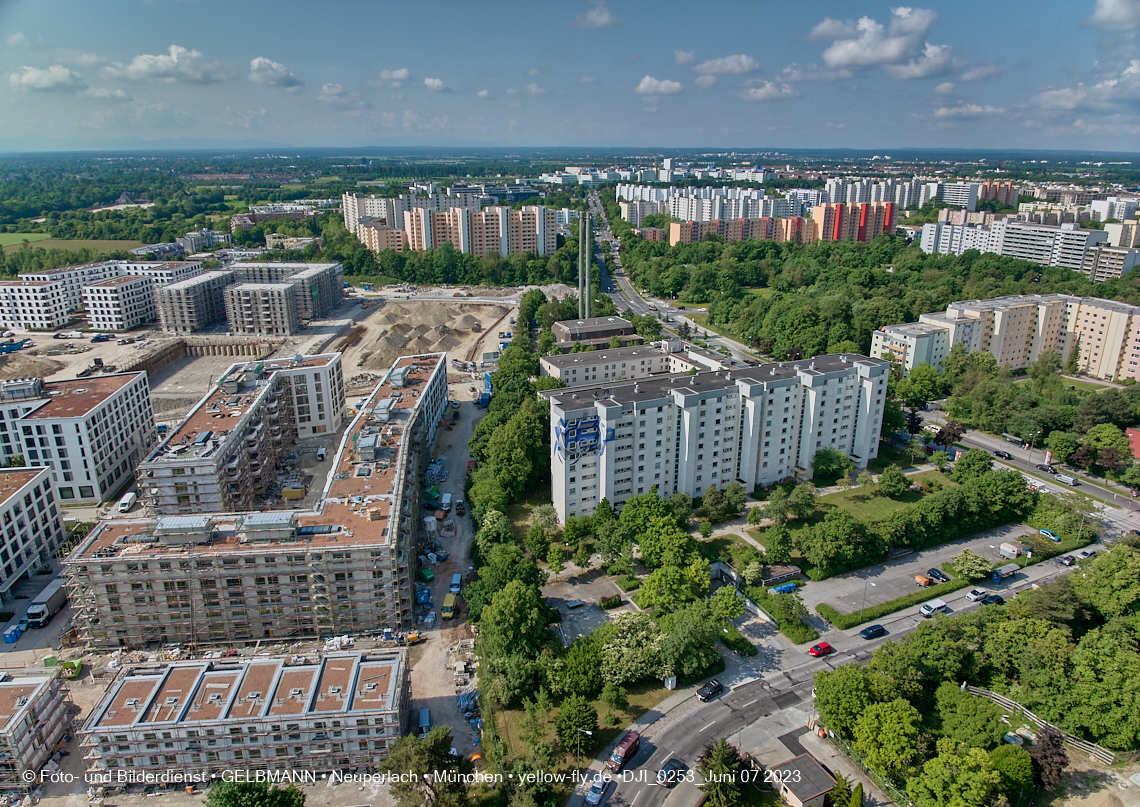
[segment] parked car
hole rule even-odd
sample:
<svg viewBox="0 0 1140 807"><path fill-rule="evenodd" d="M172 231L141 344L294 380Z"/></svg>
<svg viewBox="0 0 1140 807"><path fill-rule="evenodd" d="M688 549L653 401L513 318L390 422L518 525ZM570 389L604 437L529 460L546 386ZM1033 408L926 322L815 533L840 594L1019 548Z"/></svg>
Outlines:
<svg viewBox="0 0 1140 807"><path fill-rule="evenodd" d="M674 787L683 777L688 767L680 761L674 758L670 758L665 763L657 774L657 784L670 788Z"/></svg>
<svg viewBox="0 0 1140 807"><path fill-rule="evenodd" d="M885 635L888 631L881 625L875 624L860 631L860 635L863 639L868 640L876 638Z"/></svg>
<svg viewBox="0 0 1140 807"><path fill-rule="evenodd" d="M700 701L705 702L718 695L723 691L723 685L716 679L712 679L700 687L697 692L697 696Z"/></svg>
<svg viewBox="0 0 1140 807"><path fill-rule="evenodd" d="M1070 555L1063 555L1055 558L1055 562L1061 565L1066 566L1073 566L1076 560L1074 556Z"/></svg>
<svg viewBox="0 0 1140 807"><path fill-rule="evenodd" d="M932 568L927 571L927 576L942 583L949 582L950 577L937 568Z"/></svg>
<svg viewBox="0 0 1140 807"><path fill-rule="evenodd" d="M834 652L834 648L827 642L820 642L809 649L809 655L813 657L824 657Z"/></svg>
<svg viewBox="0 0 1140 807"><path fill-rule="evenodd" d="M1052 474L1056 473L1055 469L1050 465L1044 464L1037 464L1036 468L1046 473Z"/></svg>
<svg viewBox="0 0 1140 807"><path fill-rule="evenodd" d="M983 605L1002 605L1005 601L1003 597L998 594L989 594L982 602Z"/></svg>
<svg viewBox="0 0 1140 807"><path fill-rule="evenodd" d="M1055 533L1050 530L1046 529L1040 529L1039 534L1049 539L1054 542L1059 542L1060 540L1059 536Z"/></svg>
<svg viewBox="0 0 1140 807"><path fill-rule="evenodd" d="M1090 549L1084 550L1078 553L1080 559L1084 560L1093 557L1096 553L1096 549Z"/></svg>
<svg viewBox="0 0 1140 807"><path fill-rule="evenodd" d="M1005 451L1000 450L996 450L992 453L998 458L1006 460L1012 460L1012 455Z"/></svg>
<svg viewBox="0 0 1140 807"><path fill-rule="evenodd" d="M976 602L983 600L988 596L988 592L983 589L974 589L966 594L967 601Z"/></svg>
<svg viewBox="0 0 1140 807"><path fill-rule="evenodd" d="M585 797L586 803L590 805L599 805L603 798L608 782L603 774L597 774Z"/></svg>

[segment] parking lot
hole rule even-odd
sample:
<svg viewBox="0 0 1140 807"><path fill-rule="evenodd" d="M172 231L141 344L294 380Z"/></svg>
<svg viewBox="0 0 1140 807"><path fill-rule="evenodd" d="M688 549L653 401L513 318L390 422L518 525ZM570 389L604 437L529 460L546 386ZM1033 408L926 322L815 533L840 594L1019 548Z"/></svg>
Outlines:
<svg viewBox="0 0 1140 807"><path fill-rule="evenodd" d="M565 573L560 577L553 578L541 591L550 606L557 608L562 615L562 628L567 642L571 642L576 638L583 636L610 619L617 613L638 610L625 593L606 575L596 569L575 574ZM597 604L601 598L620 594L624 601L620 607L604 612Z"/></svg>

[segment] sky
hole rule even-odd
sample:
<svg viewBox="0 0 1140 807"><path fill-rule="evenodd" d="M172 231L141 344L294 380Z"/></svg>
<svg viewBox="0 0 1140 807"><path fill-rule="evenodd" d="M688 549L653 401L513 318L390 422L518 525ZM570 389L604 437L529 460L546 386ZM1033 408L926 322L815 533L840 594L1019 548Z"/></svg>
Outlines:
<svg viewBox="0 0 1140 807"><path fill-rule="evenodd" d="M971 148L1066 149L1140 152L1140 0L960 0L905 6L862 0L791 3L766 0L718 0L705 4L635 0L343 2L339 0L98 0L0 0L0 151L211 147L479 146L685 148Z"/></svg>

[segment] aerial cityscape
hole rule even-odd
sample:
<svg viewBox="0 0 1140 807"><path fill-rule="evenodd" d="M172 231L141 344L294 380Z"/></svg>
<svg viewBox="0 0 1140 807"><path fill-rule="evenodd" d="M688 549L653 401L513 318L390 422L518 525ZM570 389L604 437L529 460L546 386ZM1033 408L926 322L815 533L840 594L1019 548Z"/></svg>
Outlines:
<svg viewBox="0 0 1140 807"><path fill-rule="evenodd" d="M730 0L703 7L592 0L561 4L412 4L9 0L0 14L0 807L1140 807L1140 0L910 6L825 0L795 9Z"/></svg>

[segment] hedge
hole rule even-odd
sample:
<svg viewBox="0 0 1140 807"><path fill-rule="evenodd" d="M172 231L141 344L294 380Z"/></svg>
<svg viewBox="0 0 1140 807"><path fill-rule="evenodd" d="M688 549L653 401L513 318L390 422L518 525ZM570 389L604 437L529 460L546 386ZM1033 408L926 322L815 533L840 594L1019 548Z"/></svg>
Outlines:
<svg viewBox="0 0 1140 807"><path fill-rule="evenodd" d="M609 610L620 606L623 601L621 595L613 595L600 598L599 603L599 607L603 610Z"/></svg>
<svg viewBox="0 0 1140 807"><path fill-rule="evenodd" d="M741 656L750 657L757 655L759 651L730 623L726 622L722 628L722 633L720 640L726 647Z"/></svg>
<svg viewBox="0 0 1140 807"><path fill-rule="evenodd" d="M945 594L975 585L965 578L961 577L945 583L940 583L898 598L881 603L847 614L842 614L829 605L822 603L816 606L817 613L838 629L844 630L899 611L911 606L918 605Z"/></svg>
<svg viewBox="0 0 1140 807"><path fill-rule="evenodd" d="M615 582L623 592L627 592L632 591L640 587L640 580L636 577L630 576L616 579Z"/></svg>

